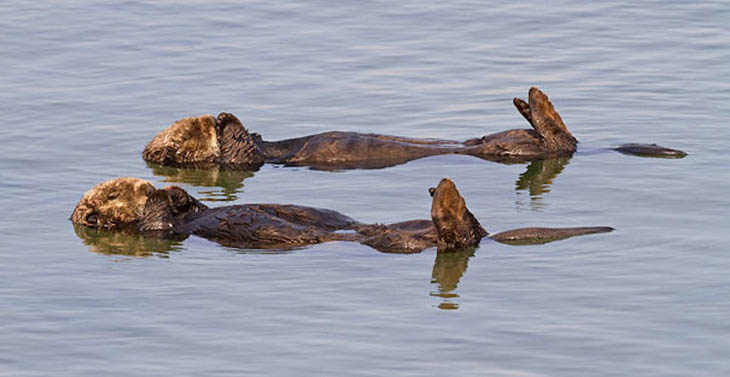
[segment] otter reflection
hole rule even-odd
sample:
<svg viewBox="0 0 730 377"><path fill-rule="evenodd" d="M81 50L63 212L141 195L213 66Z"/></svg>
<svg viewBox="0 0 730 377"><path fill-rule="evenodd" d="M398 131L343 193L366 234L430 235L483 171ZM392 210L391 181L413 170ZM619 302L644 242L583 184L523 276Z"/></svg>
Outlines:
<svg viewBox="0 0 730 377"><path fill-rule="evenodd" d="M148 162L147 165L155 176L164 177L163 182L174 183L183 183L199 187L216 187L221 189L199 191L200 194L204 195L200 200L207 201L234 201L238 199L237 194L243 191L244 184L244 180L254 176L254 172L243 170L233 170L225 169L217 165L211 164L194 168L165 166L154 163Z"/></svg>
<svg viewBox="0 0 730 377"><path fill-rule="evenodd" d="M530 206L533 210L541 208L543 204L541 201L542 195L549 192L554 179L562 172L565 166L569 164L571 157L560 157L558 158L532 161L527 167L526 171L519 176L515 184L515 189L518 193L526 190L530 198ZM525 204L518 200L517 202L518 206Z"/></svg>
<svg viewBox="0 0 730 377"><path fill-rule="evenodd" d="M454 292L457 288L460 280L468 267L468 261L475 253L475 248L470 248L454 252L437 252L432 272L431 283L437 285L437 291L429 293L432 297L441 297L444 300L437 306L441 309L449 310L458 309L458 303L451 300L460 296Z"/></svg>
<svg viewBox="0 0 730 377"><path fill-rule="evenodd" d="M73 224L76 235L88 246L90 251L95 253L107 255L118 255L138 257L156 256L165 258L169 256L169 252L181 250L182 241L187 238L186 236L161 238L162 237L148 237L136 231L129 229L112 230L103 228L94 228Z"/></svg>
<svg viewBox="0 0 730 377"><path fill-rule="evenodd" d="M550 191L550 186L553 182L554 178L562 172L564 168L570 161L570 157L561 157L559 158L533 161L527 166L527 170L520 175L516 183L515 190L527 190L532 199Z"/></svg>

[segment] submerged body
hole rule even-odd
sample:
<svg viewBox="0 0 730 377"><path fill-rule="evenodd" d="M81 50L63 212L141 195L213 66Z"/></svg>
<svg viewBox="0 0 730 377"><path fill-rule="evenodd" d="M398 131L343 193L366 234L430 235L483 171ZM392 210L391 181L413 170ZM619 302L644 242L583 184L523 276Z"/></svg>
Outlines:
<svg viewBox="0 0 730 377"><path fill-rule="evenodd" d="M517 129L502 132L475 139L460 141L408 138L396 136L333 131L304 137L271 142L262 141L258 144L266 162L296 166L309 166L320 169L380 168L398 165L413 160L436 155L451 154L468 155L487 160L498 162L522 162L538 159L572 154L574 150L556 151L545 149L538 134L534 130Z"/></svg>
<svg viewBox="0 0 730 377"><path fill-rule="evenodd" d="M415 159L442 154L463 154L498 162L522 162L555 157L572 155L576 150L577 140L570 132L546 95L534 86L529 92L528 102L515 98L514 104L533 129L513 129L463 141L409 138L395 136L336 131L277 141L264 141L259 134L250 134L236 117L228 113L221 113L217 118L209 115L180 120L163 131L147 144L143 154L145 160L163 165L192 165L217 164L231 169L254 170L266 163L306 166L323 169L381 168L401 164ZM630 144L615 149L623 153L656 157L672 156L676 157L685 156L684 152L658 146L654 144Z"/></svg>
<svg viewBox="0 0 730 377"><path fill-rule="evenodd" d="M94 227L134 229L142 233L166 237L175 237L195 235L232 247L264 249L292 248L336 240L359 242L383 252L398 253L412 253L436 246L441 251L458 250L476 245L488 234L468 209L452 181L444 178L436 188L431 189L432 201L431 220L413 220L391 224L364 224L336 211L288 204L249 204L209 208L179 187L171 186L150 192L145 181L128 178L120 178L98 185L85 194L73 212L71 219L76 224ZM577 228L530 228L518 229L489 236L499 242L542 243L573 236L611 231L610 227L581 227ZM125 206L137 207L140 202L144 202L144 208L136 218L125 217L126 222L121 222L116 213L100 212L99 208L108 208L108 203L98 198L107 198L119 212L130 213ZM130 191L136 187L146 187Z"/></svg>

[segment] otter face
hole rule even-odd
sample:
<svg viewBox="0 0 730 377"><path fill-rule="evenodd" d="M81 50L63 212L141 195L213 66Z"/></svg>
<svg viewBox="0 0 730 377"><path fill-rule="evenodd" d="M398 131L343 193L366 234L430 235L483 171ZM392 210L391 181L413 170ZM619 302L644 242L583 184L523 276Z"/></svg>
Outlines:
<svg viewBox="0 0 730 377"><path fill-rule="evenodd" d="M73 223L92 227L107 228L113 228L134 223L140 220L148 197L155 191L155 187L148 181L130 177L125 177L102 182L86 192L76 206L70 218Z"/></svg>
<svg viewBox="0 0 730 377"><path fill-rule="evenodd" d="M478 244L481 239L488 234L468 209L463 198L460 194L455 185L449 178L442 179L437 187L429 189L429 193L433 197L431 213L432 219L438 235L438 251L454 251Z"/></svg>
<svg viewBox="0 0 730 377"><path fill-rule="evenodd" d="M204 115L202 116L185 118L177 121L158 134L146 145L143 155L144 160L166 165L177 165L215 162L221 155L218 139L218 121L213 115Z"/></svg>

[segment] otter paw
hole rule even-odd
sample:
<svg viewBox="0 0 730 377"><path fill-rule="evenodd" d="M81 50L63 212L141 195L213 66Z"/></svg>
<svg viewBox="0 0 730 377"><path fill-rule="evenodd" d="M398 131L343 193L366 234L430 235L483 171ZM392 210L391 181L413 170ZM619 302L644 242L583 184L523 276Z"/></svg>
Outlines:
<svg viewBox="0 0 730 377"><path fill-rule="evenodd" d="M224 126L229 123L241 124L241 123L237 117L230 113L222 112L218 115L217 119L220 125Z"/></svg>

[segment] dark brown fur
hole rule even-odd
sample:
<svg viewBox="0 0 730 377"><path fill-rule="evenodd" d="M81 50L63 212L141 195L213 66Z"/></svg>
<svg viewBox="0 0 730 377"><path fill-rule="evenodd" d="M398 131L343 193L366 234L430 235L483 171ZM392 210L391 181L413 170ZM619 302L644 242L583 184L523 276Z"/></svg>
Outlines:
<svg viewBox="0 0 730 377"><path fill-rule="evenodd" d="M548 97L535 86L529 90L527 102L517 98L512 101L518 111L531 125L533 129L513 129L463 141L409 138L396 136L335 131L277 141L264 141L257 133L250 134L236 117L228 113L221 113L216 119L209 115L182 119L158 134L146 147L142 155L145 160L163 165L184 166L206 166L210 164L217 164L227 169L244 170L256 170L264 163L304 166L327 170L363 168L382 168L396 165L424 157L445 154L463 154L497 162L516 163L571 155L575 152L578 141L570 132ZM684 152L647 144L629 144L614 149L623 153L642 156L680 158L686 156Z"/></svg>
<svg viewBox="0 0 730 377"><path fill-rule="evenodd" d="M397 165L420 158L444 154L459 154L468 155L491 161L513 163L573 155L579 142L570 132L548 97L537 88L533 87L529 90L527 102L517 98L512 101L519 112L533 128L504 131L464 141L409 138L396 136L333 131L307 136L275 141L265 141L257 133L250 134L236 117L228 113L221 113L216 119L209 115L182 119L158 134L146 147L142 155L145 160L163 165L186 166L205 166L209 164L218 164L228 169L243 170L255 170L265 163L305 166L326 170L347 169L373 169ZM684 152L649 144L627 144L614 149L623 153L641 156L680 158L686 156ZM212 141L211 132L216 132L217 144Z"/></svg>
<svg viewBox="0 0 730 377"><path fill-rule="evenodd" d="M279 164L309 166L322 169L379 168L397 165L414 159L443 154L463 154L500 162L521 162L550 157L573 154L577 142L570 133L545 95L536 88L531 88L529 98L530 104L515 102L519 111L527 116L534 129L520 129L506 131L464 141L421 139L384 135L334 131L308 136L271 142L265 141L257 134L250 134L236 117L228 113L221 113L212 125L212 117L208 115L201 117L180 120L157 135L146 147L142 155L145 160L164 165L195 165L214 163L233 169L256 169L266 162ZM217 132L217 145L211 144L210 130ZM201 149L197 153L190 152L192 145ZM200 138L194 142L188 138Z"/></svg>
<svg viewBox="0 0 730 377"><path fill-rule="evenodd" d="M515 105L533 127L533 129L514 129L464 141L420 139L393 136L347 132L330 132L304 137L271 142L261 141L260 146L267 162L328 168L377 168L391 166L424 157L442 154L462 154L499 162L522 162L551 157L572 155L576 149L577 142L565 125L546 95L533 86L529 93L529 104L519 99L514 100Z"/></svg>

